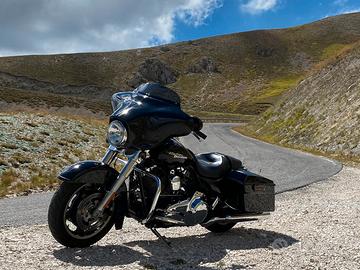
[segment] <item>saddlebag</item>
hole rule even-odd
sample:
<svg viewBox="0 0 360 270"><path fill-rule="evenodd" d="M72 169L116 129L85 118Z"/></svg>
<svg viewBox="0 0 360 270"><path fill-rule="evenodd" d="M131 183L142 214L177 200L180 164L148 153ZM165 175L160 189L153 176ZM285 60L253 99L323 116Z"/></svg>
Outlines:
<svg viewBox="0 0 360 270"><path fill-rule="evenodd" d="M223 187L227 203L232 207L242 211L242 212L257 213L269 212L275 210L275 184L271 180L253 173L245 169L238 169L230 172L224 180Z"/></svg>

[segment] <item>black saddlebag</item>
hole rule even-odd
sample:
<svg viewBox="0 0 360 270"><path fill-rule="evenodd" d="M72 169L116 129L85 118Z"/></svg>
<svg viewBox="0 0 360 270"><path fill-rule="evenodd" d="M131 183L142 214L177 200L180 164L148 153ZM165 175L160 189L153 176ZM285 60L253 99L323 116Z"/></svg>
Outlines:
<svg viewBox="0 0 360 270"><path fill-rule="evenodd" d="M222 183L222 187L221 188L227 203L232 207L242 211L242 212L257 213L269 212L275 210L275 184L271 180L253 173L244 169L238 169L230 172L226 177Z"/></svg>

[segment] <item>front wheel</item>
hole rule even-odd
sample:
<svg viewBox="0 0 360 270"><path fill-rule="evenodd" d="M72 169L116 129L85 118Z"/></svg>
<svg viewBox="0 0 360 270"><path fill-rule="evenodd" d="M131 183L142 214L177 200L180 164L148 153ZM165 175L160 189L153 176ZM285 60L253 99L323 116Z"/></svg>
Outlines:
<svg viewBox="0 0 360 270"><path fill-rule="evenodd" d="M113 204L104 211L102 215L94 219L91 214L96 208L104 196L105 193L100 186L85 184L75 184L63 182L52 198L48 212L48 224L53 237L61 244L67 247L87 247L95 243L105 236L114 224L114 206Z"/></svg>

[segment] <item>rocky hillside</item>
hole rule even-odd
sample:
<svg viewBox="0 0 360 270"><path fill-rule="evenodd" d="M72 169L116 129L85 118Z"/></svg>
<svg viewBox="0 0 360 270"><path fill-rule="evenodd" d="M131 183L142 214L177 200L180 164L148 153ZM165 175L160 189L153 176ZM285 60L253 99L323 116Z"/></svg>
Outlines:
<svg viewBox="0 0 360 270"><path fill-rule="evenodd" d="M256 136L267 140L276 142L294 147L301 147L327 153L340 155L348 159L360 161L360 42L340 56L329 62L326 66L299 83L299 85L291 90L278 105L264 113L262 117L255 123L248 126L248 129Z"/></svg>
<svg viewBox="0 0 360 270"><path fill-rule="evenodd" d="M257 114L264 111L277 101L285 91L294 86L316 65L340 52L360 39L360 12L328 18L306 25L285 29L254 31L214 37L150 48L104 53L90 53L42 56L6 57L0 59L0 99L15 102L24 100L28 103L43 103L53 106L71 105L77 107L84 106L93 110L109 110L109 96L119 89L131 89L145 81L157 81L175 88L183 98L183 104L186 110L250 114Z"/></svg>
<svg viewBox="0 0 360 270"><path fill-rule="evenodd" d="M0 111L0 197L9 194L33 191L39 189L47 189L57 184L56 176L63 167L81 160L90 159L99 159L101 154L105 153L106 142L105 144L106 121L95 120L89 117L72 117L62 114L55 115L46 111L30 112L25 111L14 113Z"/></svg>

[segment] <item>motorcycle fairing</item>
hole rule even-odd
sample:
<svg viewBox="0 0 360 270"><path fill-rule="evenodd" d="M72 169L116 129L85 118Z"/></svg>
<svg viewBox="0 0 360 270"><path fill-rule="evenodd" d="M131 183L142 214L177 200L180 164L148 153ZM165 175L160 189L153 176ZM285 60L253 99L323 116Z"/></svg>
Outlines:
<svg viewBox="0 0 360 270"><path fill-rule="evenodd" d="M131 93L121 93L113 95L112 102L114 111L110 118L110 121L118 120L122 122L127 129L128 135L128 140L124 148L134 148L143 150L147 150L151 149L167 139L167 138L185 136L189 134L194 130L197 123L196 119L183 112L180 106L180 99L175 92L165 87L162 87L157 84L147 83L139 91L138 89ZM160 93L163 95L161 98Z"/></svg>

